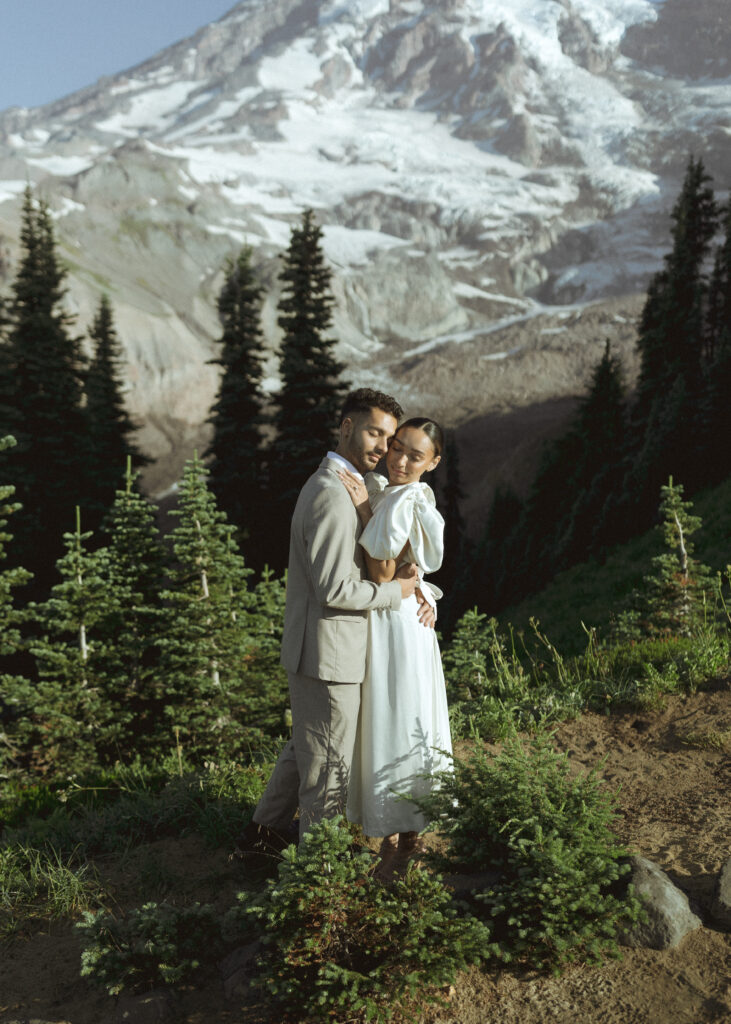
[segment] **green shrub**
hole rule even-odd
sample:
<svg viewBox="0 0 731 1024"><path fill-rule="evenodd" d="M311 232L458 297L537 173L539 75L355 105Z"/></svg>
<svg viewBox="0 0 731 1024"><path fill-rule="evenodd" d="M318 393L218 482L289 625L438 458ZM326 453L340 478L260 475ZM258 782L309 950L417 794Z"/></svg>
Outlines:
<svg viewBox="0 0 731 1024"><path fill-rule="evenodd" d="M516 653L512 637L509 643L497 630L497 621L473 609L459 620L449 644L444 650L443 664L449 699L468 701L488 696L505 701L524 695L529 682L522 664Z"/></svg>
<svg viewBox="0 0 731 1024"><path fill-rule="evenodd" d="M607 712L629 708L649 709L660 705L664 695L684 691L692 692L729 671L729 633L717 615L710 616L711 624L696 629L692 636L640 638L609 645L600 643L595 629L583 628L587 641L583 655L564 658L533 618L528 636L520 635L521 653L517 653L514 632L507 638L498 632L496 621L474 610L463 616L443 657L450 702L450 714L453 736L488 741L503 740L519 731L534 732L553 723L579 716L586 707Z"/></svg>
<svg viewBox="0 0 731 1024"><path fill-rule="evenodd" d="M526 649L522 653L528 667L524 665L516 649L514 633L508 638L498 632L496 619L488 619L474 608L461 619L443 658L448 692L451 698L450 715L454 736L490 741L501 740L521 730L533 731L552 722L574 717L583 710L585 700L579 673L571 671L554 647L538 629L538 623L532 620L531 626L539 645L540 656Z"/></svg>
<svg viewBox="0 0 731 1024"><path fill-rule="evenodd" d="M298 1012L297 1020L387 1021L396 1013L407 1014L426 1002L439 1000L438 989L453 982L457 971L489 954L491 948L488 928L476 920L459 920L440 881L412 865L404 878L387 887L373 877L374 858L368 851L352 852L353 836L339 817L316 825L299 846L286 849L277 879L268 881L266 890L254 897L241 893L242 905L229 913L227 928L234 931L243 923L256 922L264 946L255 983L283 1008Z"/></svg>
<svg viewBox="0 0 731 1024"><path fill-rule="evenodd" d="M571 777L566 756L555 751L548 736L539 734L526 744L511 738L495 758L476 750L468 762L456 760L454 774L443 773L440 788L418 802L449 840L448 852L438 859L442 866L480 872L496 870L500 876L490 888L474 894L476 911L491 919L502 959L519 958L541 968L578 960L599 962L603 954L617 954L616 935L621 920L636 918L640 906L632 896L622 901L609 891L628 869L621 861L625 853L609 828L614 817L614 798L601 788L595 772Z"/></svg>
<svg viewBox="0 0 731 1024"><path fill-rule="evenodd" d="M587 703L592 708L609 710L626 707L639 708L652 708L660 704L664 695L680 692L694 692L727 672L729 667L729 647L728 636L724 628L702 628L691 637L646 638L603 648L598 653L602 671L593 672L586 680L584 686Z"/></svg>
<svg viewBox="0 0 731 1024"><path fill-rule="evenodd" d="M163 984L173 985L183 980L187 981L214 962L223 950L219 916L212 906L195 905L180 908L167 904L150 902L131 912L126 918L117 919L105 912L86 912L76 927L81 933L83 946L81 974L104 986L111 996L125 989L138 989Z"/></svg>

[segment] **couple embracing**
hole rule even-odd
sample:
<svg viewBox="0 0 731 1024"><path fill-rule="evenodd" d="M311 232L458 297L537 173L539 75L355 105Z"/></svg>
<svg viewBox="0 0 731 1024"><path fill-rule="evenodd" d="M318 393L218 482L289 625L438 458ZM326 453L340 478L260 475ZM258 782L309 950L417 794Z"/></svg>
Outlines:
<svg viewBox="0 0 731 1024"><path fill-rule="evenodd" d="M449 768L450 735L444 679L434 628L437 590L424 581L423 575L437 570L442 562L444 524L430 487L419 479L439 463L444 440L440 427L428 418L414 418L399 424L403 410L392 397L364 387L347 396L342 410L339 443L304 485L297 502L291 526L286 606L281 660L288 673L293 730L239 845L242 852L280 849L293 835L295 814L299 810L299 837L318 821L344 812L371 837L382 837L383 870L397 869L419 850L419 833L427 824L417 807L402 795L422 796L432 784L426 774ZM385 455L388 480L372 472Z"/></svg>

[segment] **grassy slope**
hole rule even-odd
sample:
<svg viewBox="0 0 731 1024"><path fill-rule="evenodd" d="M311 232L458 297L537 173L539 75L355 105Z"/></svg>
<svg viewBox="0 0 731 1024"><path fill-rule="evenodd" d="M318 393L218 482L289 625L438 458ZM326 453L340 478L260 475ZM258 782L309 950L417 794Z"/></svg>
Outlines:
<svg viewBox="0 0 731 1024"><path fill-rule="evenodd" d="M601 634L605 631L611 616L628 605L632 591L650 570L652 558L662 551L662 539L658 530L651 531L613 550L604 563L593 561L582 563L560 574L542 591L503 611L499 617L501 624L512 623L518 631L527 630L529 619L535 616L554 645L565 655L577 653L585 647L586 638L581 623L598 628ZM695 556L715 570L722 571L731 560L731 477L725 483L700 493L693 498L693 512L702 518L702 527L694 536Z"/></svg>

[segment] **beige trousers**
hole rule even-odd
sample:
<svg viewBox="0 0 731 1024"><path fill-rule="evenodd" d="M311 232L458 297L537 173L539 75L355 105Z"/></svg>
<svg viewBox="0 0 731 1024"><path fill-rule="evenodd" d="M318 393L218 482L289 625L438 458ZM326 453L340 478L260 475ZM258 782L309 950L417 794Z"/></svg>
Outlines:
<svg viewBox="0 0 731 1024"><path fill-rule="evenodd" d="M257 823L280 829L290 825L298 808L300 813L300 839L311 825L345 811L349 778L353 756L361 694L361 684L347 683L332 683L295 673L288 673L293 726L293 735L281 753L265 790L254 812L253 818Z"/></svg>

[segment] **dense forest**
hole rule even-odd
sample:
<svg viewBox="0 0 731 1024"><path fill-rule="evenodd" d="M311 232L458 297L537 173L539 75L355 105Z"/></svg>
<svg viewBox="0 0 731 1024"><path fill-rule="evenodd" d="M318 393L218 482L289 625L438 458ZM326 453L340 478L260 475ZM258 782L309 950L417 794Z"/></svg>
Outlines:
<svg viewBox="0 0 731 1024"><path fill-rule="evenodd" d="M466 608L476 605L491 615L541 590L556 574L590 558L600 563L614 546L646 531L656 520L660 488L672 476L690 496L727 478L731 472L731 291L731 207L717 203L701 160L691 158L672 215L671 249L650 283L637 333L641 373L631 392L608 342L576 412L563 435L545 448L540 468L524 499L499 487L477 550L460 551L459 540L453 541L449 559L449 628Z"/></svg>

